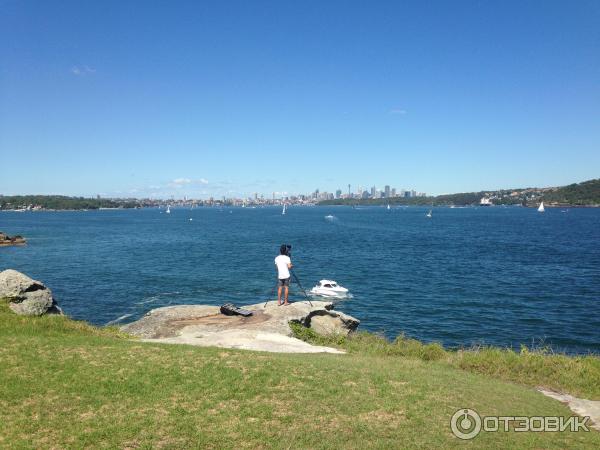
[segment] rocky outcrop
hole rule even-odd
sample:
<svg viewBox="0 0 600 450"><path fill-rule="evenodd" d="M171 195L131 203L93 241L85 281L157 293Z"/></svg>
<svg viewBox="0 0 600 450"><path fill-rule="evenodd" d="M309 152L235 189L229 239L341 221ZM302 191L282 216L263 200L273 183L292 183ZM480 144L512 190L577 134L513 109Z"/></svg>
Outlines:
<svg viewBox="0 0 600 450"><path fill-rule="evenodd" d="M555 399L565 404L575 413L582 417L589 417L592 423L587 425L600 431L600 401L596 401L578 398L570 395L541 388L537 390L544 395Z"/></svg>
<svg viewBox="0 0 600 450"><path fill-rule="evenodd" d="M325 336L330 335L347 335L358 327L360 321L353 317L337 311L323 309L314 311L309 314L302 323L306 327L310 328L317 333Z"/></svg>
<svg viewBox="0 0 600 450"><path fill-rule="evenodd" d="M26 239L21 236L18 235L11 237L6 234L2 232L0 232L0 246L22 245L26 245Z"/></svg>
<svg viewBox="0 0 600 450"><path fill-rule="evenodd" d="M288 306L277 306L276 302L272 301L266 304L262 303L243 307L254 313L249 317L221 315L218 306L194 305L171 306L152 310L139 320L122 327L123 331L141 337L144 341L171 343L180 343L203 346L213 346L275 352L306 353L322 352L341 353L339 350L327 347L314 346L293 337L289 322L297 322L314 329L319 333L341 333L346 334L355 329L359 323L357 319L334 310L332 303L315 301L311 305L305 301L293 303Z"/></svg>
<svg viewBox="0 0 600 450"><path fill-rule="evenodd" d="M11 310L20 315L35 316L39 316L45 314L63 314L54 299L50 290L42 283L32 279L26 275L14 270L10 269L0 272L0 298L8 299Z"/></svg>

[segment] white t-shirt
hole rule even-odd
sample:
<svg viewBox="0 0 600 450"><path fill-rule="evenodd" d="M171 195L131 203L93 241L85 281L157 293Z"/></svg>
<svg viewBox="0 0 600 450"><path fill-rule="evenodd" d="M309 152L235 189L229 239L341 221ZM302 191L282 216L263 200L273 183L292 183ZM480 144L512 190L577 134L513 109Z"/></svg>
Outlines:
<svg viewBox="0 0 600 450"><path fill-rule="evenodd" d="M288 256L284 255L279 255L274 260L278 270L278 279L285 279L290 277L290 273L288 268L288 264L291 264L291 260Z"/></svg>

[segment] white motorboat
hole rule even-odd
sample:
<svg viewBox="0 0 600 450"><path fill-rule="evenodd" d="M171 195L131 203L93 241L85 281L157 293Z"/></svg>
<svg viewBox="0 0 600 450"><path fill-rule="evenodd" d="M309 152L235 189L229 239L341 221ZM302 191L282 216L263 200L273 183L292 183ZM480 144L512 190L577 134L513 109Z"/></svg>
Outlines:
<svg viewBox="0 0 600 450"><path fill-rule="evenodd" d="M310 293L313 295L327 297L345 297L349 291L345 288L339 285L335 281L323 279L319 281L317 285L311 289Z"/></svg>

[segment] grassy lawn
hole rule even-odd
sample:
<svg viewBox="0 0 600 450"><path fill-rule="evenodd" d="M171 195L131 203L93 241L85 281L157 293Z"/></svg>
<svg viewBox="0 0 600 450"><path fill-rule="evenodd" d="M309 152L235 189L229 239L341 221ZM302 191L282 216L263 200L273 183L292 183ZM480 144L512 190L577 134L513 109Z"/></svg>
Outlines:
<svg viewBox="0 0 600 450"><path fill-rule="evenodd" d="M412 356L394 356L356 351L346 355L287 355L184 346L147 344L128 339L113 329L99 329L61 317L21 318L10 313L4 304L0 306L0 447L21 448L105 447L110 448L345 448L600 448L600 432L518 433L513 432L483 433L471 441L461 441L450 434L449 419L457 409L469 407L484 415L572 415L567 408L527 387L454 367L445 360L428 361Z"/></svg>
<svg viewBox="0 0 600 450"><path fill-rule="evenodd" d="M489 375L496 378L533 387L539 386L568 393L575 396L592 400L600 400L600 358L594 355L574 356L553 353L548 349L543 348L532 350L523 347L518 353L512 350L493 347L470 348L458 351L446 350L437 343L426 344L400 336L391 342L380 336L366 332L360 332L345 336L320 336L313 331L298 324L291 324L293 331L298 338L317 345L333 346L347 351L352 354L392 357L415 358L425 361L435 361L475 373Z"/></svg>

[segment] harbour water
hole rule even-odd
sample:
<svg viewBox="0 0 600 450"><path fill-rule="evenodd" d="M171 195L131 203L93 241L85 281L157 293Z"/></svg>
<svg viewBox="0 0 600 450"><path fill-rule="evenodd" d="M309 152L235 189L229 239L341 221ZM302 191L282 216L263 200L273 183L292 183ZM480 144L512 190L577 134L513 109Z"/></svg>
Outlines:
<svg viewBox="0 0 600 450"><path fill-rule="evenodd" d="M276 279L273 261L282 242L293 244L292 258L300 281L308 290L321 278L330 278L350 289L353 297L339 302L338 308L362 320L360 329L384 333L391 339L401 333L427 342L438 341L451 348L479 344L508 347L545 346L570 353L600 353L600 209L546 209L545 213L522 207L456 208L433 208L431 219L425 216L430 208L396 207L389 210L382 207L290 207L283 216L280 208L223 208L172 208L169 215L157 209L56 212L0 212L0 231L27 236L28 246L0 248L0 270L12 267L46 283L52 290L67 315L99 325L129 322L156 307L179 304L249 304L267 300ZM292 300L302 301L298 286L292 285Z"/></svg>

